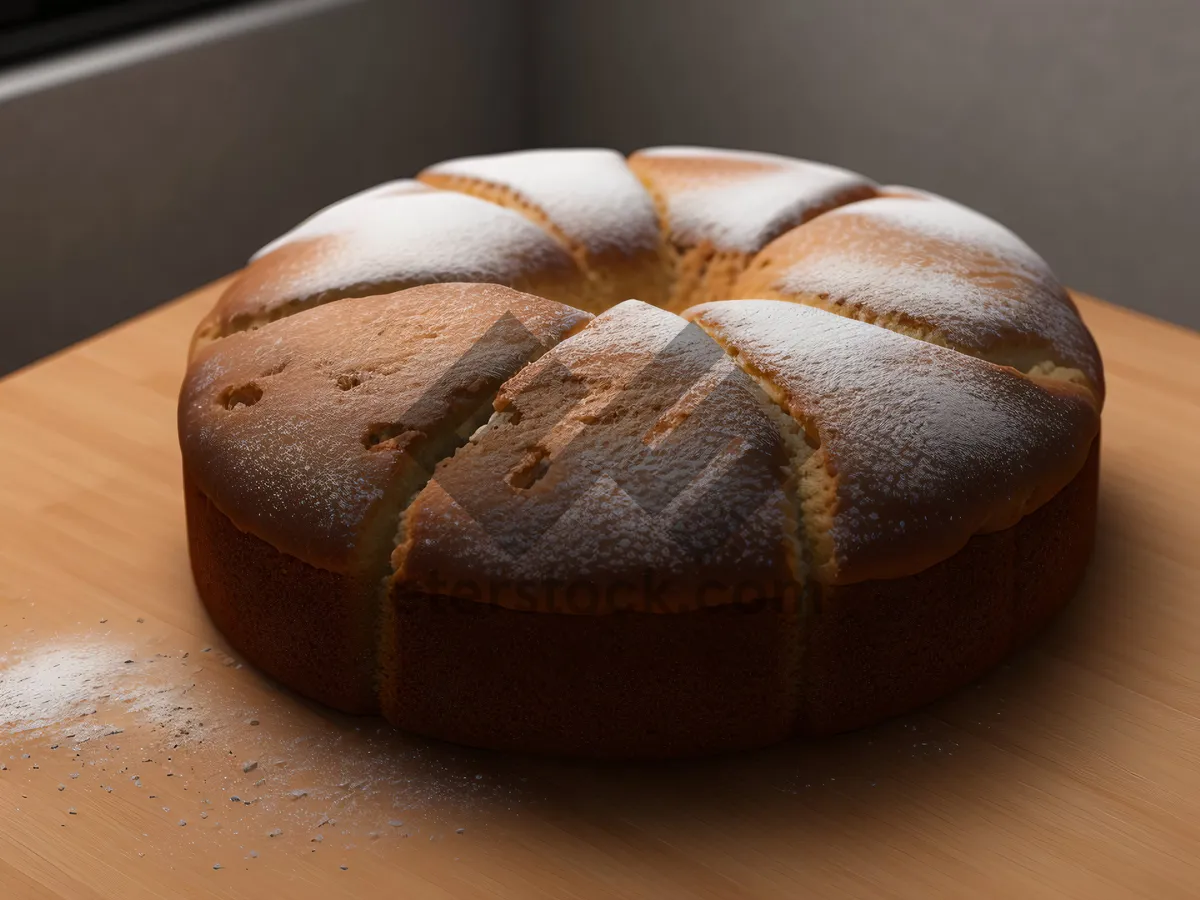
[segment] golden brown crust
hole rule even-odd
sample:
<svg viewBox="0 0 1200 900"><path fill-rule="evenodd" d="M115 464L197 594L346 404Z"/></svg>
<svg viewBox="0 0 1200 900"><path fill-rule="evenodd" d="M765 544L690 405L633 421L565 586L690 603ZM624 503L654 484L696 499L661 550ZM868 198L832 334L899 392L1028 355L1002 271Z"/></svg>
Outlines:
<svg viewBox="0 0 1200 900"><path fill-rule="evenodd" d="M418 285L454 282L494 283L576 306L589 297L589 280L565 250L549 235L519 214L471 197L440 191L412 182L413 189L354 198L320 213L263 250L224 293L196 331L194 348L231 334L256 328L297 312L337 300L389 293Z"/></svg>
<svg viewBox="0 0 1200 900"><path fill-rule="evenodd" d="M1080 471L1099 426L1099 413L1088 389L1060 379L1033 377L929 343L803 305L769 300L720 302L694 308L687 314L725 347L803 427L822 467L806 473L800 482L814 577L827 585L912 575L951 556L978 533L1006 528L1050 498Z"/></svg>
<svg viewBox="0 0 1200 900"><path fill-rule="evenodd" d="M670 277L667 248L663 241L653 200L618 153L602 149L525 151L444 161L421 172L417 178L428 185L477 197L518 212L540 225L568 250L590 281L590 298L574 305L598 312L632 297L656 305L666 305Z"/></svg>
<svg viewBox="0 0 1200 900"><path fill-rule="evenodd" d="M1067 293L1042 258L1008 229L965 206L932 196L885 196L842 207L782 235L762 250L736 284L734 297L750 299L785 299L815 306L915 336L1025 372L1045 364L1075 371L1103 399L1103 373L1098 351Z"/></svg>
<svg viewBox="0 0 1200 900"><path fill-rule="evenodd" d="M675 278L667 308L678 311L695 304L734 297L734 284L758 251L779 235L830 210L875 195L875 186L869 179L844 169L776 155L699 147L656 147L635 152L628 160L629 167L645 183L659 205L674 259Z"/></svg>
<svg viewBox="0 0 1200 900"><path fill-rule="evenodd" d="M404 541L392 560L399 579L420 589L526 609L516 586L555 583L602 595L583 614L656 605L628 585L649 568L666 583L653 600L666 613L690 607L698 584L726 585L707 592L708 603L738 603L737 585L752 581L794 582L787 488L788 451L769 400L706 334L673 314L629 300L604 313L509 381L496 398L497 416L441 467L407 510Z"/></svg>
<svg viewBox="0 0 1200 900"><path fill-rule="evenodd" d="M396 503L403 503L427 478L432 466L488 417L495 392L510 375L589 319L588 313L498 286L487 284L443 284L315 308L256 331L234 335L204 348L190 365L179 400L180 446L189 475L237 524L283 550L324 568L347 572L383 561L391 545L375 558L377 540L391 541Z"/></svg>
<svg viewBox="0 0 1200 900"><path fill-rule="evenodd" d="M735 284L753 258L752 254L732 250L716 251L708 242L687 248L675 248L675 280L667 308L674 312L680 312L695 304L732 297Z"/></svg>
<svg viewBox="0 0 1200 900"><path fill-rule="evenodd" d="M671 243L684 249L707 244L717 251L755 253L779 235L837 206L874 196L876 186L868 179L856 173L826 165L770 154L697 147L658 147L638 151L628 158L629 168L647 184L665 209Z"/></svg>

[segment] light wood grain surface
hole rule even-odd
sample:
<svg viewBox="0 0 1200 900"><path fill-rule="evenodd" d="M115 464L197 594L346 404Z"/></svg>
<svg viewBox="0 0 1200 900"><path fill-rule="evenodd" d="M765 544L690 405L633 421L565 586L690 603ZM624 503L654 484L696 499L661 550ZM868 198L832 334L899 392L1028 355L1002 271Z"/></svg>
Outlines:
<svg viewBox="0 0 1200 900"><path fill-rule="evenodd" d="M1088 299L1080 304L1104 354L1109 379L1097 554L1083 592L1034 645L983 681L916 715L825 742L796 742L757 753L673 765L598 765L476 752L396 734L379 720L337 716L279 688L231 655L197 602L187 565L174 415L188 334L218 289L214 285L0 382L0 898L265 897L677 897L1199 897L1200 880L1200 336Z"/></svg>

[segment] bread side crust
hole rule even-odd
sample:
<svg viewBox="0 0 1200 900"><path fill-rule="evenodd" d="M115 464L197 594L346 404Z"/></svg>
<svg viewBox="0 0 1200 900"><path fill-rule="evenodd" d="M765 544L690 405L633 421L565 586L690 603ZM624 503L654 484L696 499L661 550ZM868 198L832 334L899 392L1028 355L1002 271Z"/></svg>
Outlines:
<svg viewBox="0 0 1200 900"><path fill-rule="evenodd" d="M924 705L981 675L1029 638L1074 595L1084 575L1094 542L1100 440L1098 436L1080 473L1051 499L1007 530L975 535L958 554L917 574L900 579L821 587L802 657L800 731L810 734L829 734L861 727Z"/></svg>
<svg viewBox="0 0 1200 900"><path fill-rule="evenodd" d="M1082 471L1056 496L1008 530L975 536L956 556L911 577L821 588L811 613L777 601L669 615L638 613L585 616L519 611L437 595L394 593L386 621L394 623L384 638L381 704L375 698L375 675L361 664L373 656L372 635L355 629L355 612L371 588L281 552L237 527L185 478L191 558L201 600L232 645L254 663L298 692L350 713L382 710L395 725L438 738L499 749L612 757L693 755L765 745L792 733L825 734L857 728L923 705L978 677L1029 637L1076 592L1091 553L1095 529L1099 437Z"/></svg>
<svg viewBox="0 0 1200 900"><path fill-rule="evenodd" d="M766 745L791 733L822 735L859 728L922 706L977 678L1024 641L1073 596L1084 574L1094 538L1099 439L1084 467L1054 498L1007 530L975 536L957 555L911 577L820 588L814 612L801 616L802 646L789 649L800 610L783 610L774 602L758 608L704 610L668 616L635 612L591 617L519 611L430 594L393 594L394 632L385 637L382 708L395 725L443 739L498 749L604 757L697 755ZM786 676L794 650L799 654L798 697Z"/></svg>
<svg viewBox="0 0 1200 900"><path fill-rule="evenodd" d="M627 612L589 616L518 611L439 595L407 592L392 595L394 630L385 638L382 707L389 720L403 728L453 742L512 751L604 757L673 757L762 746L785 738L793 726L795 704L793 699L795 610L787 601L774 600L752 605L727 605L672 615Z"/></svg>
<svg viewBox="0 0 1200 900"><path fill-rule="evenodd" d="M197 590L214 623L234 648L258 667L301 694L348 713L374 713L379 711L375 681L376 645L375 627L380 586L363 577L314 566L237 527L184 472L184 489L190 559Z"/></svg>

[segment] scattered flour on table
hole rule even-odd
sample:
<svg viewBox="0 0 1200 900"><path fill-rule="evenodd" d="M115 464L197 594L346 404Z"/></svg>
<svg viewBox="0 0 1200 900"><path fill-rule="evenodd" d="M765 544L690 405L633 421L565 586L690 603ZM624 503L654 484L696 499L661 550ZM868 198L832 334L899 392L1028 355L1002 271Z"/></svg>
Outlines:
<svg viewBox="0 0 1200 900"><path fill-rule="evenodd" d="M268 834L274 852L295 852L295 846L319 847L323 832L339 831L377 847L402 838L435 836L487 825L494 812L513 809L534 798L521 779L508 776L491 755L401 735L381 720L345 717L312 706L256 676L248 677L211 663L211 657L141 640L115 641L110 633L100 638L88 635L20 645L0 654L0 747L6 778L17 760L31 788L70 796L82 814L102 813L108 795L149 801L148 807L171 831L158 833L141 851L177 852L179 842L213 853L231 852L239 833Z"/></svg>

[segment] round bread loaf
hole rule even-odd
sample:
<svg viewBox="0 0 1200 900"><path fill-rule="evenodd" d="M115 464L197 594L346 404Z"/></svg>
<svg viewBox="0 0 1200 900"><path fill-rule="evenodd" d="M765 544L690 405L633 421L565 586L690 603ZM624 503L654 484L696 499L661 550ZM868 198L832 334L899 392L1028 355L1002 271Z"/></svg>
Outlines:
<svg viewBox="0 0 1200 900"><path fill-rule="evenodd" d="M933 700L996 664L1072 596L1086 568L1094 533L1103 373L1097 351L1068 294L1038 255L1003 226L954 202L913 188L885 187L843 169L766 154L670 146L622 157L608 150L533 151L452 161L329 206L258 252L197 330L179 409L190 553L200 597L233 646L289 687L347 712L381 712L399 727L451 741L521 751L619 757L687 755L758 746L796 734L824 734L862 726Z"/></svg>

